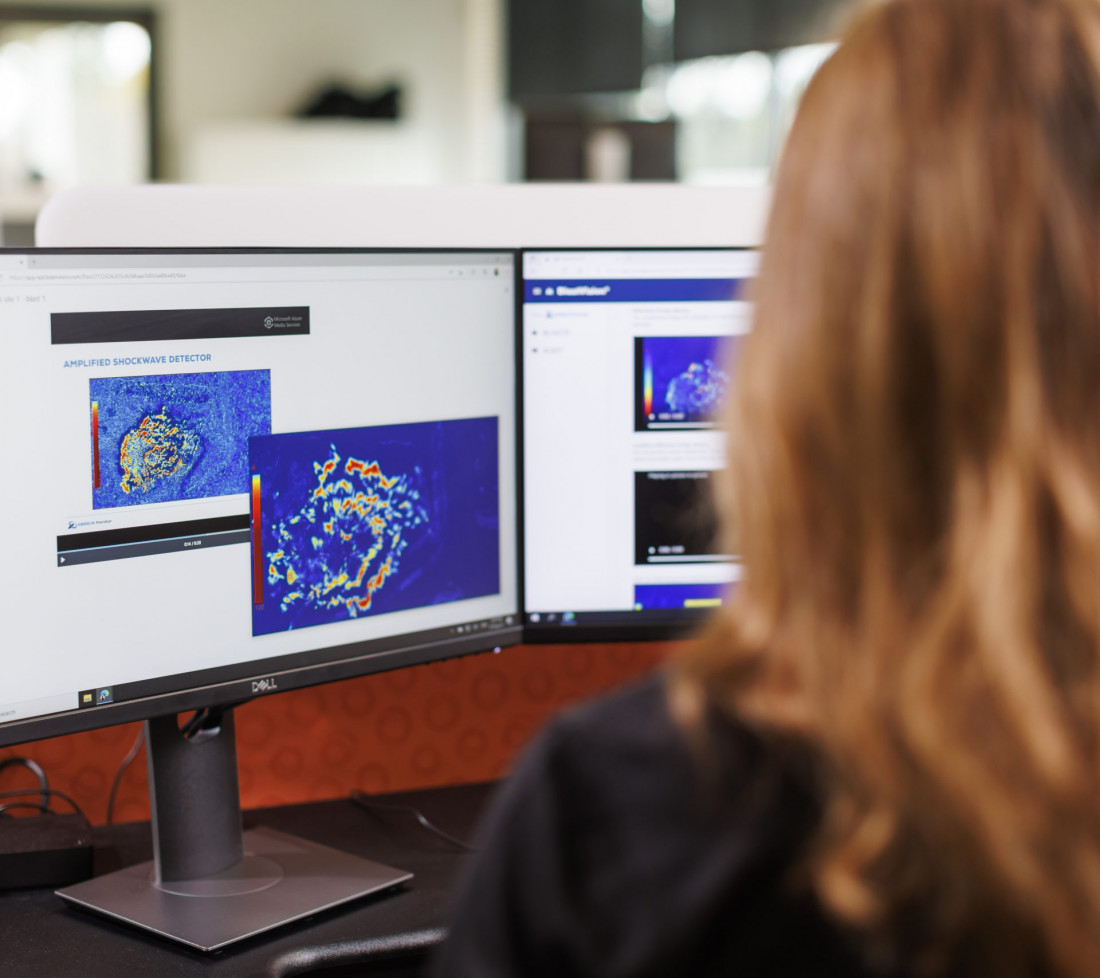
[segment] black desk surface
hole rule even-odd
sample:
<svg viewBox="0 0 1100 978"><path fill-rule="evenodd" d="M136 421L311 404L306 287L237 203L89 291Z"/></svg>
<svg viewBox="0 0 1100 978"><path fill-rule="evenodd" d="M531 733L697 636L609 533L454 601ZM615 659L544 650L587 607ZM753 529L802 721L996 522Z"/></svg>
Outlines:
<svg viewBox="0 0 1100 978"><path fill-rule="evenodd" d="M245 828L265 825L415 873L415 879L393 892L325 912L208 955L67 905L49 889L0 892L0 970L6 976L75 976L79 978L159 976L164 978L315 975L324 978L365 974L388 978L418 974L429 951L443 936L453 887L470 857L421 827L411 813L367 812L346 799L245 812ZM415 806L443 831L469 840L495 785L469 785L378 797L387 804ZM96 875L152 858L149 823L132 823L94 830Z"/></svg>

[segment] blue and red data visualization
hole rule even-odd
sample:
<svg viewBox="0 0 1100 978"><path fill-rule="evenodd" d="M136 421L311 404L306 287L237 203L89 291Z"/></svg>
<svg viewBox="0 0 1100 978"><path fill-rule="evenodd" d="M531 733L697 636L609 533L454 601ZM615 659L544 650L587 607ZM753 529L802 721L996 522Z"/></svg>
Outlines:
<svg viewBox="0 0 1100 978"><path fill-rule="evenodd" d="M269 370L245 371L93 378L89 382L92 461L92 504L95 509L231 495L248 491L247 450L249 437L271 432L271 383Z"/></svg>
<svg viewBox="0 0 1100 978"><path fill-rule="evenodd" d="M740 337L720 336L662 336L635 338L635 431L666 429L713 427L728 395L733 361L739 351Z"/></svg>
<svg viewBox="0 0 1100 978"><path fill-rule="evenodd" d="M260 635L495 594L500 590L498 424L496 417L268 435L249 439L248 461L251 483L252 563L252 632Z"/></svg>

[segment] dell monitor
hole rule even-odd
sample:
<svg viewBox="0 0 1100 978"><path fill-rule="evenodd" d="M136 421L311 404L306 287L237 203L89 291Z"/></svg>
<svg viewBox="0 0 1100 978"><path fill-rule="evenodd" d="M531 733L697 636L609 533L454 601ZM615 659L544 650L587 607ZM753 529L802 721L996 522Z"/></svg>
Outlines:
<svg viewBox="0 0 1100 978"><path fill-rule="evenodd" d="M525 638L530 641L599 641L674 637L695 628L713 606L720 604L740 575L735 554L721 552L711 496L713 476L724 464L724 439L717 418L729 392L737 352L752 319L746 288L758 269L759 253L752 249L561 249L525 251L522 256L523 486Z"/></svg>
<svg viewBox="0 0 1100 978"><path fill-rule="evenodd" d="M7 251L0 254L0 288L5 346L0 382L8 476L0 495L9 519L0 601L9 649L0 701L0 746L138 719L147 720L156 863L63 890L67 899L207 950L405 879L408 875L273 833L247 834L242 843L231 706L258 695L513 644L521 639L518 568L515 256L509 251L230 250ZM175 714L200 710L184 732Z"/></svg>

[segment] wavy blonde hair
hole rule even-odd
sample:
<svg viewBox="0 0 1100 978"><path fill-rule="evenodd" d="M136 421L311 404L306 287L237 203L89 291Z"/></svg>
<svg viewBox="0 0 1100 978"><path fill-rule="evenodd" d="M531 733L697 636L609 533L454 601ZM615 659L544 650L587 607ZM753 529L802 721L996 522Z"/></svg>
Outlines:
<svg viewBox="0 0 1100 978"><path fill-rule="evenodd" d="M756 728L808 747L818 764L824 818L806 870L827 912L864 934L875 952L929 972L961 967L969 975L1100 975L1100 75L1097 68L1100 8L1095 0L886 0L864 10L806 92L781 164L757 289L756 324L740 361L730 417L728 482L720 500L744 561L745 578L703 642L680 661L676 695L703 692Z"/></svg>

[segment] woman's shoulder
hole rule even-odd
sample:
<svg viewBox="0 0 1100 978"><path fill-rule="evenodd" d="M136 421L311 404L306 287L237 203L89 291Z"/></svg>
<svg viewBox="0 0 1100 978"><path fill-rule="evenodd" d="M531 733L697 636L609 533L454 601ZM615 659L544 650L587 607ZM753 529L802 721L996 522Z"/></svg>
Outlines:
<svg viewBox="0 0 1100 978"><path fill-rule="evenodd" d="M662 815L678 814L684 826L707 827L718 833L759 829L769 835L784 834L786 843L811 831L818 817L811 770L805 754L777 740L767 740L725 712L710 706L699 729L689 732L670 715L667 675L659 671L645 679L563 713L544 732L515 773L516 791L553 783L565 807L576 807L591 815L599 811L611 817L618 815L643 828L649 821L664 834L678 826L661 821ZM760 815L768 816L762 825L755 822Z"/></svg>
<svg viewBox="0 0 1100 978"><path fill-rule="evenodd" d="M818 817L812 794L778 754L736 722L715 714L706 741L697 752L669 713L664 676L657 675L612 695L568 711L549 726L530 749L501 795L484 835L485 850L466 887L477 903L462 901L447 960L477 962L478 966L444 973L646 976L717 973L723 969L777 967L776 974L854 975L853 961L809 897L798 893L789 877ZM792 926L801 937L791 942Z"/></svg>

